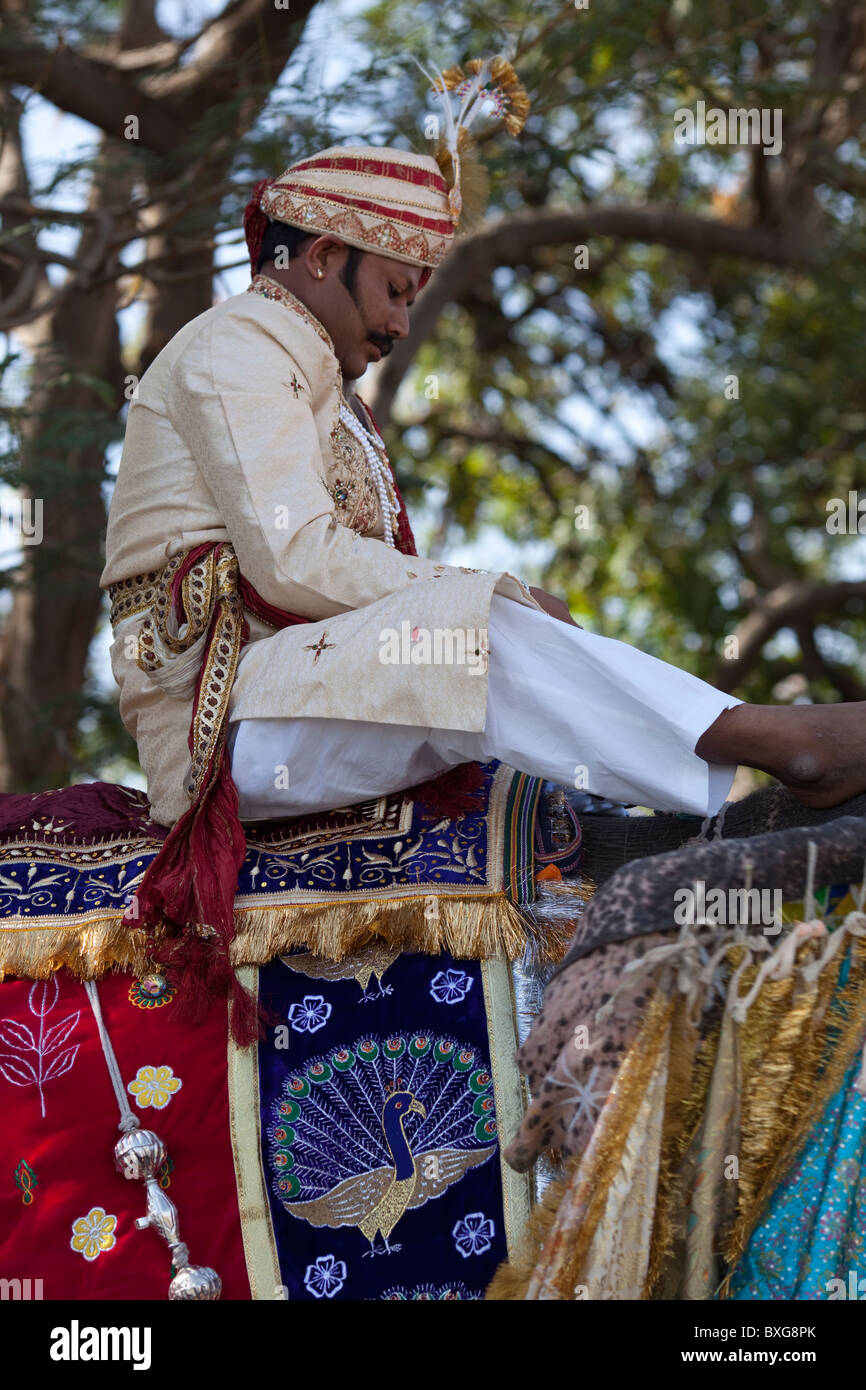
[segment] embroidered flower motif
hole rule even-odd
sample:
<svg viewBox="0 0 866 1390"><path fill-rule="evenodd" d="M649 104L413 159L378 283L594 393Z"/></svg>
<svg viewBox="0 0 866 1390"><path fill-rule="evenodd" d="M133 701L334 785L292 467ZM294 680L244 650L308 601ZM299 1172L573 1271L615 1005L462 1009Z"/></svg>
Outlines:
<svg viewBox="0 0 866 1390"><path fill-rule="evenodd" d="M472 976L459 970L450 969L446 971L440 971L433 977L429 991L432 997L436 1002L451 1005L459 1003L465 998L473 984Z"/></svg>
<svg viewBox="0 0 866 1390"><path fill-rule="evenodd" d="M160 1187L165 1190L170 1186L171 1174L174 1170L175 1166L174 1160L168 1155L155 1174Z"/></svg>
<svg viewBox="0 0 866 1390"><path fill-rule="evenodd" d="M152 1107L158 1109L165 1108L174 1094L182 1087L182 1080L174 1076L171 1066L143 1066L139 1068L135 1080L129 1083L127 1090L135 1097L136 1103L140 1108Z"/></svg>
<svg viewBox="0 0 866 1390"><path fill-rule="evenodd" d="M482 1212L468 1214L463 1220L457 1222L453 1228L452 1233L457 1251L466 1259L473 1254L481 1254L490 1249L495 1232L494 1220L485 1217Z"/></svg>
<svg viewBox="0 0 866 1390"><path fill-rule="evenodd" d="M316 665L320 656L324 650L333 649L336 644L332 643L327 643L326 639L328 634L326 629L321 635L316 644L306 644L303 650L310 650L314 652L313 665Z"/></svg>
<svg viewBox="0 0 866 1390"><path fill-rule="evenodd" d="M315 1263L307 1266L304 1279L305 1288L316 1298L332 1298L344 1285L346 1278L346 1265L344 1261L337 1261L333 1254L320 1256Z"/></svg>
<svg viewBox="0 0 866 1390"><path fill-rule="evenodd" d="M94 1261L101 1253L109 1250L115 1245L116 1239L114 1232L117 1224L117 1217L106 1213L102 1207L94 1207L87 1214L72 1223L72 1237L70 1243L72 1250L82 1254L88 1262Z"/></svg>
<svg viewBox="0 0 866 1390"><path fill-rule="evenodd" d="M80 1009L47 1027L46 1021L58 1002L59 986L56 975L48 980L34 983L29 992L27 1005L32 1016L39 1021L38 1028L11 1017L0 1019L0 1043L6 1050L0 1056L0 1075L11 1084L21 1087L37 1086L42 1118L46 1115L44 1089L46 1081L61 1077L70 1071L76 1059L80 1044L65 1045L80 1019Z"/></svg>
<svg viewBox="0 0 866 1390"><path fill-rule="evenodd" d="M39 1180L33 1168L22 1158L19 1162L14 1172L14 1178L16 1185L22 1192L22 1203L26 1206L32 1205L34 1198L35 1190Z"/></svg>
<svg viewBox="0 0 866 1390"><path fill-rule="evenodd" d="M159 1008L170 1002L176 991L175 987L168 982L165 976L158 973L151 973L142 976L131 984L128 995L129 1001L137 1007L145 1009Z"/></svg>
<svg viewBox="0 0 866 1390"><path fill-rule="evenodd" d="M315 1032L324 1026L330 1017L332 1010L332 1005L324 1000L323 996L306 995L301 1003L294 1003L288 1011L288 1017L293 1029L298 1032Z"/></svg>

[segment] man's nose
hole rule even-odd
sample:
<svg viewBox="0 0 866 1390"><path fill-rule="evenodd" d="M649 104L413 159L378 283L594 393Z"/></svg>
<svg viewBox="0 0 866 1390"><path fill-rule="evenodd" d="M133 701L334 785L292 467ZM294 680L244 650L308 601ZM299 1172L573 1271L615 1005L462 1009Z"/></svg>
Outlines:
<svg viewBox="0 0 866 1390"><path fill-rule="evenodd" d="M393 338L406 338L409 333L409 318L407 306L394 304L391 308L385 332Z"/></svg>

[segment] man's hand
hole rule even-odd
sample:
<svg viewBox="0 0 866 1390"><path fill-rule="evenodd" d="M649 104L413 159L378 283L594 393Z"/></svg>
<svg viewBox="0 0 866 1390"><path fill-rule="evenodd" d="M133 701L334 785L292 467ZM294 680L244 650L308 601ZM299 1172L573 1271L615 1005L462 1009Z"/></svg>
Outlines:
<svg viewBox="0 0 866 1390"><path fill-rule="evenodd" d="M529 586L531 594L545 611L558 620L577 627L583 627L574 621L566 604L560 599L537 587Z"/></svg>

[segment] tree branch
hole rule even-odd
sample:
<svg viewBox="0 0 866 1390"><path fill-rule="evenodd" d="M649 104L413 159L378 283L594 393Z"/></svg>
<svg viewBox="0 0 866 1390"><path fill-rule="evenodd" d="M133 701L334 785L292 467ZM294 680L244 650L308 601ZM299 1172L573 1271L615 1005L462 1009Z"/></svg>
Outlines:
<svg viewBox="0 0 866 1390"><path fill-rule="evenodd" d="M400 383L419 347L432 335L445 304L464 301L498 267L531 264L536 251L543 246L587 244L592 237L609 237L661 245L700 256L717 255L782 266L806 266L815 260L819 247L802 241L795 226L787 234L726 222L649 203L643 206L612 205L524 212L502 218L470 238L459 241L435 273L413 312L410 338L397 343L376 374L371 406L378 418L387 418Z"/></svg>
<svg viewBox="0 0 866 1390"><path fill-rule="evenodd" d="M763 647L776 632L785 627L794 627L827 612L838 612L851 597L866 597L866 581L839 581L825 584L808 581L792 581L783 584L762 598L735 631L738 657L718 663L713 684L725 692L736 687L756 664Z"/></svg>
<svg viewBox="0 0 866 1390"><path fill-rule="evenodd" d="M274 81L296 46L305 22L318 0L292 0L292 10L277 9L272 0L231 0L220 16L207 22L192 42L175 45L160 44L144 52L166 58L174 46L177 60L191 48L191 61L169 73L145 73L136 81L126 57L95 56L94 50L76 51L60 40L54 49L35 41L12 20L0 40L0 80L26 85L63 110L86 120L112 137L123 137L125 120L130 114L139 117L140 144L159 155L167 156L177 150L179 129L191 124L212 107L252 85ZM132 50L133 64L142 51Z"/></svg>
<svg viewBox="0 0 866 1390"><path fill-rule="evenodd" d="M167 154L176 149L178 142L178 113L154 96L149 96L143 86L120 72L113 63L86 57L69 48L61 41L54 50L31 40L22 42L8 31L0 40L0 81L28 86L60 109L77 116L116 138L123 138L126 116L135 115L139 118L142 144L156 153Z"/></svg>

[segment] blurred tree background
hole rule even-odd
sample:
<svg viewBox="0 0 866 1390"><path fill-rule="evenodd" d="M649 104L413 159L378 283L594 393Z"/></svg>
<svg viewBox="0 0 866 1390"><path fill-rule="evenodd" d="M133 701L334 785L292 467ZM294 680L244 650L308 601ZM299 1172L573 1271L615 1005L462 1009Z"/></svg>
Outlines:
<svg viewBox="0 0 866 1390"><path fill-rule="evenodd" d="M864 121L866 117L866 5L845 0L703 0L482 3L430 0L232 0L222 8L205 1L0 0L0 320L4 419L0 471L6 497L43 499L43 540L17 549L0 577L0 790L36 790L90 777L122 778L138 764L93 656L108 610L98 587L105 519L129 384L183 324L226 292L226 269L246 264L240 221L253 181L328 143L394 143L425 150L426 82L409 55L441 67L500 50L510 55L534 104L523 135L482 137L492 196L485 223L453 249L412 310L412 336L362 379L361 392L386 430L393 461L428 555L501 567L496 544L510 542L508 567L564 597L587 628L631 642L751 701L866 699L866 489L861 527L828 528L828 506L866 484L866 407L861 382L866 302ZM677 111L758 108L782 123L778 154L754 144L679 143ZM22 132L32 103L47 103L90 124L92 145L44 162L30 159ZM140 308L134 333L120 331L131 305Z"/></svg>

